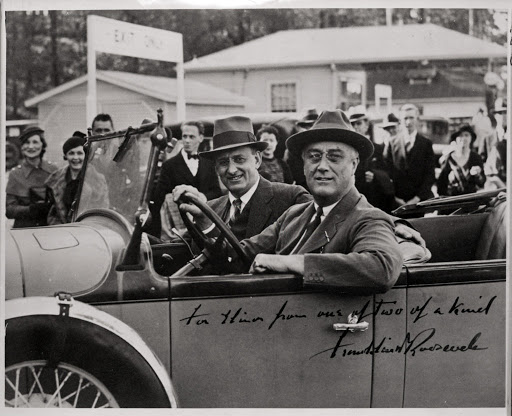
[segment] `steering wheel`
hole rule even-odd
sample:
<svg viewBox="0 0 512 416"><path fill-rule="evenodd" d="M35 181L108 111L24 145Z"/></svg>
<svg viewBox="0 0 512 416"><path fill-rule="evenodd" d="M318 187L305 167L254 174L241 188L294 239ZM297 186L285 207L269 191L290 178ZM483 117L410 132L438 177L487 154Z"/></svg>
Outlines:
<svg viewBox="0 0 512 416"><path fill-rule="evenodd" d="M221 242L224 238L229 243L243 263L247 265L251 264L252 260L248 257L240 243L229 227L227 225L206 203L202 201L195 195L189 192L185 192L180 198L180 202L191 203L198 207L213 223L220 232L217 242ZM220 245L216 243L212 244L210 241L198 227L195 223L191 221L189 217L180 208L180 213L185 224L192 238L201 249L205 247L215 250L216 247Z"/></svg>

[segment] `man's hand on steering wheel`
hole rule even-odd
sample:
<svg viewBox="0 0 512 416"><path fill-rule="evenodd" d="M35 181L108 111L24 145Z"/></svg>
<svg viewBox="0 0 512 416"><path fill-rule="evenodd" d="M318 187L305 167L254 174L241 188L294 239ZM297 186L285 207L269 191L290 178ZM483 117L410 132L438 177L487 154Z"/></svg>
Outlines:
<svg viewBox="0 0 512 416"><path fill-rule="evenodd" d="M206 202L206 197L195 188L187 185L180 185L175 188L173 192L173 198L178 203L180 211L185 212L193 216L195 221L194 223L188 218L183 217L186 226L191 236L195 240L199 247L207 246L208 250L215 251L220 255L218 251L222 248L220 243L225 239L234 250L238 257L247 267L251 264L251 260L246 254L239 242L226 223L210 208ZM220 234L215 244L210 243L208 238L204 235L203 231L211 227L214 223ZM223 253L227 257L227 253Z"/></svg>
<svg viewBox="0 0 512 416"><path fill-rule="evenodd" d="M190 202L185 202L179 199L186 193L195 196L199 200L206 203L207 199L205 195L198 191L195 187L188 185L179 185L174 188L173 193L173 199L179 206L180 210L190 214L193 217L196 224L201 230L205 230L212 226L212 222L208 218L198 206Z"/></svg>

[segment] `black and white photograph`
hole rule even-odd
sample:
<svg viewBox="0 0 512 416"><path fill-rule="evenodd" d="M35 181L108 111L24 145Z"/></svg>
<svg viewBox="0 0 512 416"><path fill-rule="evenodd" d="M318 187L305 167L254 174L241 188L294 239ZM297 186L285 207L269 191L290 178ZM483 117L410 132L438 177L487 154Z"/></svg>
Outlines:
<svg viewBox="0 0 512 416"><path fill-rule="evenodd" d="M284 1L128 1L124 2L4 1L0 5L1 114L0 241L1 395L1 410L69 408L180 408L239 414L246 411L344 415L382 414L509 415L512 393L510 295L510 215L507 202L512 76L511 5L505 2L412 4Z"/></svg>

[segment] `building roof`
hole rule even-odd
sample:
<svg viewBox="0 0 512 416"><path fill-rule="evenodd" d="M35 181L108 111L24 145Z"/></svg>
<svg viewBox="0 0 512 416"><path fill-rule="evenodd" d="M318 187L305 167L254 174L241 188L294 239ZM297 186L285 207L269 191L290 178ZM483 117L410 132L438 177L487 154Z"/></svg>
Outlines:
<svg viewBox="0 0 512 416"><path fill-rule="evenodd" d="M507 52L506 47L433 24L412 24L411 25L377 26L293 30L281 31L221 51L188 61L184 66L186 72L271 67L286 67L292 65L346 64L357 63L411 61L417 60L506 58Z"/></svg>
<svg viewBox="0 0 512 416"><path fill-rule="evenodd" d="M173 78L146 75L117 71L103 71L99 70L97 73L97 79L126 89L169 102L176 102L177 98L177 80ZM241 96L215 86L198 81L185 79L185 98L186 104L238 105L246 105L250 100L246 97ZM85 75L72 81L68 82L25 101L25 107L32 107L50 98L87 82L87 76Z"/></svg>

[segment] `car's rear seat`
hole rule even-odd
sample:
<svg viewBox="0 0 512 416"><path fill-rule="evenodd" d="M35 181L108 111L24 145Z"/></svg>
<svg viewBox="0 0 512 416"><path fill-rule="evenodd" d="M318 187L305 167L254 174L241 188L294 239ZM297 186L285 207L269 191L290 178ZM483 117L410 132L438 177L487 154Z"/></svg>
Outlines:
<svg viewBox="0 0 512 416"><path fill-rule="evenodd" d="M506 207L507 207L506 196L503 196L493 208L483 225L478 242L475 255L475 260L506 259L506 235L508 220L507 222Z"/></svg>

